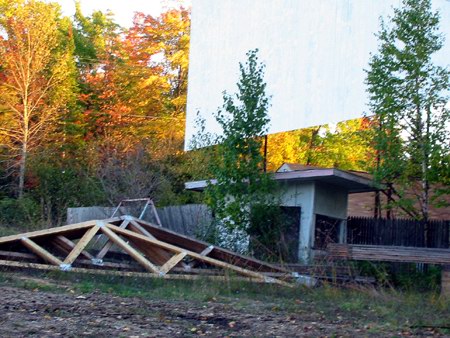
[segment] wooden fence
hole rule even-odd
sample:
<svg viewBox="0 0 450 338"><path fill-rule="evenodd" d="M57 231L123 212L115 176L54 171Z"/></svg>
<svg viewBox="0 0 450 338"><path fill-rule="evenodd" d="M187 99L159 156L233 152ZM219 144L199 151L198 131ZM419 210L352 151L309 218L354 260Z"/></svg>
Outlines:
<svg viewBox="0 0 450 338"><path fill-rule="evenodd" d="M450 221L442 220L431 220L426 223L409 219L380 219L361 217L349 217L347 221L347 243L351 244L374 245L404 246L415 247L449 248L450 226Z"/></svg>
<svg viewBox="0 0 450 338"><path fill-rule="evenodd" d="M164 227L181 234L203 239L207 238L211 229L210 225L212 221L212 216L206 205L200 204L191 204L187 205L172 206L156 208L163 227ZM110 218L116 207L79 207L77 208L68 208L67 213L67 224L71 224L98 219ZM122 215L127 214L137 216L141 213L142 206L133 209L130 205L125 207L121 207L117 215ZM143 221L154 222L153 216L151 212L147 212L143 217Z"/></svg>

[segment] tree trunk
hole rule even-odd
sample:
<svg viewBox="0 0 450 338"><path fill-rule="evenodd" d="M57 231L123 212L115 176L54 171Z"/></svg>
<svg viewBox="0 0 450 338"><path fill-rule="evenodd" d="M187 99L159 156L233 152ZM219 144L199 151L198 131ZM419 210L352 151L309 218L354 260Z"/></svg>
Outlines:
<svg viewBox="0 0 450 338"><path fill-rule="evenodd" d="M18 195L19 199L23 197L25 178L26 167L27 155L27 142L25 141L22 145L19 167L19 180Z"/></svg>
<svg viewBox="0 0 450 338"><path fill-rule="evenodd" d="M318 134L321 128L321 126L318 126L318 128L313 130L312 129L311 138L308 146L307 153L306 165L311 165L312 161L312 152L315 146L315 141Z"/></svg>

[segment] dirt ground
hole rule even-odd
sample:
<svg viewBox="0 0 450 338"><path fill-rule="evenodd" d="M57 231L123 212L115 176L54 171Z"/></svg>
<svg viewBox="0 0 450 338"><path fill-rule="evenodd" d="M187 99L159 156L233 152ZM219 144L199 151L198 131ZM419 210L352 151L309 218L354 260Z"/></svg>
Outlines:
<svg viewBox="0 0 450 338"><path fill-rule="evenodd" d="M80 294L72 290L65 292L56 292L17 288L9 286L0 286L0 315L1 337L178 337L206 336L215 337L296 337L300 336L319 337L404 336L443 336L431 331L407 332L371 331L369 326L358 327L352 320L340 318L326 318L313 310L295 314L272 310L259 301L243 308L237 304L212 301L204 302L151 300L135 297L120 297L97 293Z"/></svg>

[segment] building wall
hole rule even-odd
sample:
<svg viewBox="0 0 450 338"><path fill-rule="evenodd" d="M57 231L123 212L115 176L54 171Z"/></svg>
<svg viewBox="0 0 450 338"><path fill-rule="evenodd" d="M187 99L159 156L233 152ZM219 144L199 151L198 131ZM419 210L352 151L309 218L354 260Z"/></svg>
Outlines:
<svg viewBox="0 0 450 338"><path fill-rule="evenodd" d="M280 184L278 193L281 201L280 203L282 206L301 207L301 214L299 228L299 236L298 257L300 261L305 263L309 260L311 255L310 250L312 244L314 233L315 216L314 213L314 202L315 186L314 182L310 182L302 183L299 182L295 183L282 183Z"/></svg>
<svg viewBox="0 0 450 338"><path fill-rule="evenodd" d="M283 206L296 206L301 208L301 214L299 228L299 242L298 257L300 262L305 263L309 262L312 257L312 253L311 249L314 245L314 241L316 214L318 214L343 220L341 227L342 231L341 238L345 233L345 220L347 217L347 192L343 189L333 185L310 182L281 183L278 193Z"/></svg>
<svg viewBox="0 0 450 338"><path fill-rule="evenodd" d="M347 209L348 193L343 189L333 185L317 183L316 185L315 202L315 208L314 213L344 220L347 218Z"/></svg>

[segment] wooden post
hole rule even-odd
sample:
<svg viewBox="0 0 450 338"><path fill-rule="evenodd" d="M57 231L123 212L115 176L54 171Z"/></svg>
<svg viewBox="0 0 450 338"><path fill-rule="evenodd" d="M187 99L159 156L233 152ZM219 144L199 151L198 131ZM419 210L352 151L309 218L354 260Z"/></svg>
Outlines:
<svg viewBox="0 0 450 338"><path fill-rule="evenodd" d="M450 299L450 265L443 265L441 275L441 294L442 296Z"/></svg>

